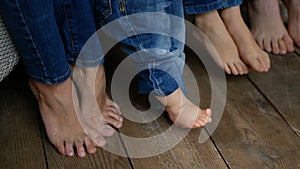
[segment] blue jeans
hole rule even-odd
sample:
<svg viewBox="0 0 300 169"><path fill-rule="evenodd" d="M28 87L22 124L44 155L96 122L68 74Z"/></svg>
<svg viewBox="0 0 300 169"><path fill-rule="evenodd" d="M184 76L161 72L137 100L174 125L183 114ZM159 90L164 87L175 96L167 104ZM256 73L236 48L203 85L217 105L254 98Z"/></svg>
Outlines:
<svg viewBox="0 0 300 169"><path fill-rule="evenodd" d="M0 12L12 36L12 38L19 52L20 57L24 64L29 77L34 80L42 83L51 85L60 83L64 81L70 76L71 72L69 64L75 64L78 54L88 38L96 31L95 22L93 12L93 0L33 0L1 0Z"/></svg>
<svg viewBox="0 0 300 169"><path fill-rule="evenodd" d="M116 19L140 12L159 12L176 16L183 18L183 6L181 0L147 0L143 1L137 0L111 0L48 0L44 1L34 0L30 1L26 0L4 0L1 5L0 10L16 44L29 76L34 80L47 84L57 84L62 82L68 78L71 72L68 64L75 64L78 56L85 43L96 30L96 24L98 28ZM163 35L149 34L136 35L121 41L123 51L128 55L140 52L132 58L140 71L139 75L141 79L139 83L141 93L149 93L155 89L162 91L164 95L169 95L180 86L185 92L182 77L185 56L183 52L184 44L182 43L185 33L183 20L180 22L173 23L170 18L167 16L153 20L145 18L141 21L136 23L122 20L120 24L120 32L125 31L143 29L148 29L145 27L141 27L141 23L146 23L150 26L157 25L157 29L167 31L171 31L183 36L182 41ZM118 31L112 32L113 38L118 39ZM83 61L89 62L98 60L93 57ZM95 11L96 17L93 16Z"/></svg>
<svg viewBox="0 0 300 169"><path fill-rule="evenodd" d="M136 67L140 73L138 74L140 78L139 83L139 92L145 94L155 90L162 92L157 94L168 95L172 93L179 87L184 91L185 91L182 75L184 65L185 57L183 50L184 48L184 34L185 36L184 16L182 0L110 0L95 0L97 9L98 27L100 28L112 22L116 22L115 26L105 30L111 37L121 42L121 48L125 54L129 56L136 65ZM159 15L156 17L150 14L148 16L145 12L165 14L166 15ZM167 35L172 34L180 35L179 39ZM168 14L182 19L177 20L172 19ZM137 18L132 18L130 17L136 13ZM124 39L120 38L127 34L129 36ZM154 32L162 32L160 34ZM141 15L138 13L145 13Z"/></svg>
<svg viewBox="0 0 300 169"><path fill-rule="evenodd" d="M227 8L240 5L242 2L242 0L183 0L184 4L185 13L188 15L191 14L198 14L207 12L220 9Z"/></svg>

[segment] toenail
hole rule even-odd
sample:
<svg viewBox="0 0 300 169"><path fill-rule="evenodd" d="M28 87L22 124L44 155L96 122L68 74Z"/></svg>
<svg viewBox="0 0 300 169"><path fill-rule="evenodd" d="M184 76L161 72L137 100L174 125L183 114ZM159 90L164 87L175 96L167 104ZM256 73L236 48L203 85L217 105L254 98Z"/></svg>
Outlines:
<svg viewBox="0 0 300 169"><path fill-rule="evenodd" d="M123 122L124 118L123 120L123 116L122 118L121 116L119 120L122 122Z"/></svg>
<svg viewBox="0 0 300 169"><path fill-rule="evenodd" d="M79 155L80 157L84 157L85 156L85 152L80 152Z"/></svg>
<svg viewBox="0 0 300 169"><path fill-rule="evenodd" d="M68 154L69 156L73 156L75 154L73 152L69 152Z"/></svg>
<svg viewBox="0 0 300 169"><path fill-rule="evenodd" d="M105 130L103 131L109 132L113 130L114 129L109 126L107 124L103 129Z"/></svg>

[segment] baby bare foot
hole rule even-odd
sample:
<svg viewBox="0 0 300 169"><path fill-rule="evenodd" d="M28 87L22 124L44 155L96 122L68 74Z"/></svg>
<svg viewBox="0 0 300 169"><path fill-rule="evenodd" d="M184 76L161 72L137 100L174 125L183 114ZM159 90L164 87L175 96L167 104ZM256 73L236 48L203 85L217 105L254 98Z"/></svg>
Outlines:
<svg viewBox="0 0 300 169"><path fill-rule="evenodd" d="M58 85L47 85L33 81L29 81L29 85L32 91L36 97L38 101L41 114L47 133L49 139L51 143L55 145L59 152L65 155L72 157L76 151L78 156L83 157L86 155L85 146L88 153L95 153L97 150L92 140L87 135L81 126L78 119L76 114L72 96L72 83L70 79L69 79L64 82ZM74 145L75 147L76 150L74 150Z"/></svg>
<svg viewBox="0 0 300 169"><path fill-rule="evenodd" d="M243 61L253 69L259 72L266 72L269 70L270 66L270 60L268 54L261 49L259 47L255 41L250 31L243 20L241 15L239 6L228 8L222 10L222 14L221 15L224 23L238 48L239 54Z"/></svg>
<svg viewBox="0 0 300 169"><path fill-rule="evenodd" d="M217 11L215 10L216 11L206 12L208 13L199 14L195 16L195 23L198 28L205 34L212 43L217 51L221 58L222 63L220 63L215 59L218 65L225 70L226 73L229 74L240 75L248 73L248 69L247 67L240 58L238 52L238 50L233 40L228 32Z"/></svg>
<svg viewBox="0 0 300 169"><path fill-rule="evenodd" d="M168 113L169 114L169 118L174 122L174 124L179 126L183 128L198 128L203 126L212 121L211 116L211 111L210 109L206 109L202 110L197 106L194 104L187 98L185 96L180 88L176 90L171 94L165 97L156 97L161 103L165 105L165 109Z"/></svg>
<svg viewBox="0 0 300 169"><path fill-rule="evenodd" d="M272 52L275 54L284 54L288 52L293 52L294 50L293 41L289 35L285 27L280 14L279 0L250 0L248 7L251 29L253 35L260 47L268 52Z"/></svg>
<svg viewBox="0 0 300 169"><path fill-rule="evenodd" d="M92 115L91 121L97 119L103 123L108 123L112 125L117 128L120 128L122 125L123 119L121 115L119 106L111 100L109 98L106 94L105 89L106 91L106 81L105 77L104 66L100 66L98 67L85 67L87 68L80 67L76 67L73 72L73 76L72 77L77 89L77 93L79 94L79 98L80 102L79 103L81 108L81 112L84 113L90 112L89 115Z"/></svg>
<svg viewBox="0 0 300 169"><path fill-rule="evenodd" d="M300 1L298 0L286 0L285 3L287 7L289 12L288 19L288 31L291 37L294 41L298 48L299 47L300 49Z"/></svg>

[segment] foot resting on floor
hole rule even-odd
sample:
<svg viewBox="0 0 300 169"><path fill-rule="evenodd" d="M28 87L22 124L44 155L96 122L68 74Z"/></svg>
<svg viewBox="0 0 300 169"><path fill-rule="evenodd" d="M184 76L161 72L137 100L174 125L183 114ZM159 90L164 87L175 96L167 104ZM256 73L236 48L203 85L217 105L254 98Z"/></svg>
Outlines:
<svg viewBox="0 0 300 169"><path fill-rule="evenodd" d="M180 88L176 90L171 94L167 96L163 97L156 97L164 106L165 104L165 111L169 113L169 117L174 123L174 124L179 126L183 128L198 128L204 126L212 121L211 116L211 110L209 109L202 109L197 106L194 104L185 96Z"/></svg>

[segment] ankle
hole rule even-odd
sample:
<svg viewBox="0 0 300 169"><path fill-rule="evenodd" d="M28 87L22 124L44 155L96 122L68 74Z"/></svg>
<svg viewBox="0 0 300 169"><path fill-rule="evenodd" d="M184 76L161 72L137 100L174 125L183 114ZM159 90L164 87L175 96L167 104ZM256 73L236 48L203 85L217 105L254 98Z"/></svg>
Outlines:
<svg viewBox="0 0 300 169"><path fill-rule="evenodd" d="M53 96L55 97L61 95L65 95L67 91L68 92L71 92L72 90L72 82L70 79L70 78L65 81L59 84L55 85L49 85L34 81L30 80L29 83L29 85L32 91L39 101L40 100L46 100L49 96Z"/></svg>
<svg viewBox="0 0 300 169"><path fill-rule="evenodd" d="M241 15L240 8L239 6L234 6L236 7L232 7L224 9L223 9L221 13L221 17L225 23L226 22L232 24L237 22L241 22L241 20L243 20Z"/></svg>
<svg viewBox="0 0 300 169"><path fill-rule="evenodd" d="M171 94L167 96L163 97L157 97L157 98L161 103L165 105L165 109L167 112L180 113L177 111L181 109L180 108L188 102L186 97L180 88L178 88Z"/></svg>
<svg viewBox="0 0 300 169"><path fill-rule="evenodd" d="M195 17L195 22L196 26L200 27L198 28L207 29L211 29L215 28L215 24L217 20L218 18L219 20L219 15L217 11L215 9L214 11L206 12L207 13L197 14ZM215 22L212 22L213 21Z"/></svg>

